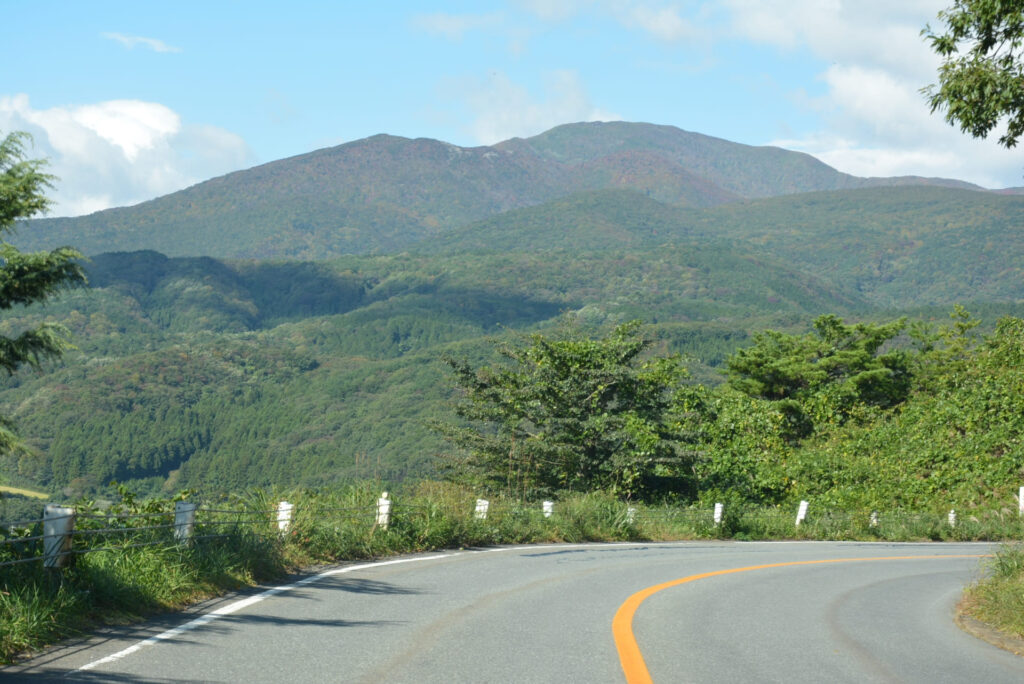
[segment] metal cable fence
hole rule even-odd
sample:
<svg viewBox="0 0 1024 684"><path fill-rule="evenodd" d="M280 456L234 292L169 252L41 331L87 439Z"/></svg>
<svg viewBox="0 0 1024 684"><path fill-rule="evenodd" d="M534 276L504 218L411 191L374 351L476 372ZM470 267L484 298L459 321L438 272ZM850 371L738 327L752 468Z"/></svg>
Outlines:
<svg viewBox="0 0 1024 684"><path fill-rule="evenodd" d="M311 535L363 534L387 529L394 523L400 528L463 517L481 525L551 524L562 527L596 525L619 530L627 529L640 538L851 538L958 538L1024 538L1024 519L1018 513L957 516L955 512L873 511L816 510L803 501L797 510L739 505L708 508L636 505L607 503L595 508L569 503L500 501L493 505L488 500L412 503L391 500L385 492L375 503L360 505L296 505L283 501L269 508L216 508L178 501L174 510L105 513L101 511L47 505L41 518L0 523L0 569L37 562L52 568L64 567L70 557L97 552L114 552L153 546L174 546L245 534L282 538L289 533L307 541Z"/></svg>
<svg viewBox="0 0 1024 684"><path fill-rule="evenodd" d="M112 552L159 545L169 546L242 534L256 534L270 537L283 535L296 524L308 525L329 521L334 525L354 524L371 529L378 526L386 529L390 520L392 502L385 495L377 503L360 506L306 506L299 509L284 501L268 509L207 507L185 502L177 502L175 510L127 512L111 512L46 505L43 517L0 523L0 569L40 561L47 567L64 567L68 557L97 552ZM402 504L395 508L408 515L428 507Z"/></svg>

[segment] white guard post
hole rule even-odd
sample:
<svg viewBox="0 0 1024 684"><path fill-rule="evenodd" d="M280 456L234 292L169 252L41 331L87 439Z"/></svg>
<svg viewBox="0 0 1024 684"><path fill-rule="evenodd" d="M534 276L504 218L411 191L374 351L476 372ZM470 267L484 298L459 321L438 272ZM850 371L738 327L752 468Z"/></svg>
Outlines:
<svg viewBox="0 0 1024 684"><path fill-rule="evenodd" d="M476 519L486 519L489 507L489 501L482 499L477 499L476 503L475 514Z"/></svg>
<svg viewBox="0 0 1024 684"><path fill-rule="evenodd" d="M381 495L377 502L377 513L376 524L382 529L387 530L390 520L390 515L391 501L388 497L388 492L384 491Z"/></svg>
<svg viewBox="0 0 1024 684"><path fill-rule="evenodd" d="M543 515L545 518L549 518L552 516L554 503L551 501L543 501L542 506Z"/></svg>
<svg viewBox="0 0 1024 684"><path fill-rule="evenodd" d="M877 527L879 518L878 517L878 511L872 511L870 515L869 523L871 527Z"/></svg>
<svg viewBox="0 0 1024 684"><path fill-rule="evenodd" d="M722 503L715 503L714 508L714 525L717 526L721 524L723 516L724 507Z"/></svg>
<svg viewBox="0 0 1024 684"><path fill-rule="evenodd" d="M279 531L283 533L287 532L291 522L294 505L286 501L281 501L278 506L277 513L277 520Z"/></svg>
<svg viewBox="0 0 1024 684"><path fill-rule="evenodd" d="M193 536L196 512L198 505L190 502L178 501L175 505L174 534L176 542L184 542L189 540Z"/></svg>
<svg viewBox="0 0 1024 684"><path fill-rule="evenodd" d="M952 527L956 527L956 514L955 509L951 509L948 515L948 524Z"/></svg>
<svg viewBox="0 0 1024 684"><path fill-rule="evenodd" d="M626 520L627 524L634 524L637 510L635 507L628 507L626 514Z"/></svg>
<svg viewBox="0 0 1024 684"><path fill-rule="evenodd" d="M805 520L808 508L809 502L805 500L802 500L799 505L798 511L795 523L796 526L798 526Z"/></svg>
<svg viewBox="0 0 1024 684"><path fill-rule="evenodd" d="M1018 511L1019 509L1019 515L1024 515L1024 485L1019 490L1018 500L1019 506Z"/></svg>
<svg viewBox="0 0 1024 684"><path fill-rule="evenodd" d="M69 561L75 517L75 509L47 503L44 507L43 525L44 535L44 568L61 568L66 566Z"/></svg>

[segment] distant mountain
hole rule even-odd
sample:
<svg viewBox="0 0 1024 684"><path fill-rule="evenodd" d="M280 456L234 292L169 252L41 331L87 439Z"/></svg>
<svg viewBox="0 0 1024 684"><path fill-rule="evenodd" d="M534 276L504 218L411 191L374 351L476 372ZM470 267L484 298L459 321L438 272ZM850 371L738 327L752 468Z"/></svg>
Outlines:
<svg viewBox="0 0 1024 684"><path fill-rule="evenodd" d="M499 149L531 152L545 158L573 166L583 165L623 153L655 155L740 198L757 198L815 191L899 185L932 185L980 190L979 186L956 180L908 176L891 178L860 178L840 172L807 154L770 146L752 147L705 135L684 131L671 126L622 122L592 122L562 125L529 139L514 139L495 145Z"/></svg>
<svg viewBox="0 0 1024 684"><path fill-rule="evenodd" d="M172 256L323 259L339 255L395 252L479 220L586 191L629 188L671 205L705 208L755 198L803 192L885 185L933 185L973 187L958 181L919 178L861 179L839 172L808 155L771 147L751 147L666 126L637 123L570 123L529 139L514 139L489 147L463 148L440 141L379 135L229 174L132 207L112 209L81 217L35 220L22 225L15 243L26 250L72 244L89 254L150 249Z"/></svg>

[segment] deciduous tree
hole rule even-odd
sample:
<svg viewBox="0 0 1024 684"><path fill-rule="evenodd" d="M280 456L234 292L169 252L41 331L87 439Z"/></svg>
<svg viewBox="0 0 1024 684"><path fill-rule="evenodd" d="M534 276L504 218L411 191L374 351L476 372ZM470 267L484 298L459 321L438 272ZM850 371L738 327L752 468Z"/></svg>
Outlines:
<svg viewBox="0 0 1024 684"><path fill-rule="evenodd" d="M498 347L507 364L475 368L464 360L446 359L464 396L455 409L470 425L443 424L440 428L451 441L463 448L468 457L460 464L483 484L529 496L548 495L557 490L610 490L624 497L645 495L659 476L685 479L687 454L679 449L668 415L673 406L673 394L687 373L677 357L641 358L650 341L641 336L638 321L618 326L604 338L591 339L572 326L565 327L556 338L537 334L530 336L527 344L505 344Z"/></svg>
<svg viewBox="0 0 1024 684"><path fill-rule="evenodd" d="M956 0L952 6L939 13L938 17L945 26L938 33L928 26L921 33L928 38L932 48L943 60L938 73L938 84L923 89L933 111L945 110L945 119L973 137L986 138L1002 121L1006 120L1006 130L999 139L999 143L1009 148L1014 147L1024 130L1024 6L1024 0Z"/></svg>

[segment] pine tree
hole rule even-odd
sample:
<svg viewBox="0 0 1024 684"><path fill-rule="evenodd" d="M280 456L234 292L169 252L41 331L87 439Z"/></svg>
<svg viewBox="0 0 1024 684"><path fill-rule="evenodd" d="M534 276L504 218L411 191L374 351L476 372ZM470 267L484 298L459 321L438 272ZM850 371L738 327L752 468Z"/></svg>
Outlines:
<svg viewBox="0 0 1024 684"><path fill-rule="evenodd" d="M23 253L3 239L13 233L17 222L45 212L52 204L44 192L52 187L55 177L43 172L46 160L26 158L25 145L32 140L25 132L12 132L0 141L0 310L43 303L62 290L85 282L85 276L79 261L83 256L73 248L63 247L49 251ZM66 329L54 323L45 323L12 337L0 336L0 367L12 374L22 366L38 367L44 360L59 357L68 346ZM18 447L19 442L7 417L0 416L0 452L8 452Z"/></svg>

